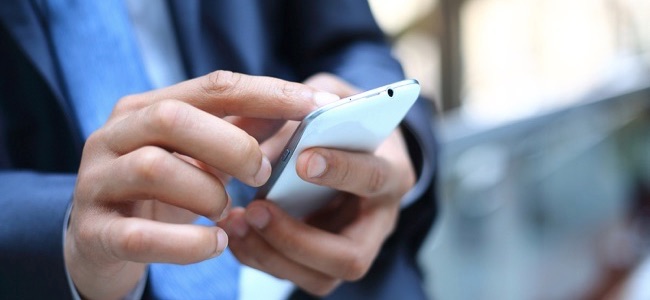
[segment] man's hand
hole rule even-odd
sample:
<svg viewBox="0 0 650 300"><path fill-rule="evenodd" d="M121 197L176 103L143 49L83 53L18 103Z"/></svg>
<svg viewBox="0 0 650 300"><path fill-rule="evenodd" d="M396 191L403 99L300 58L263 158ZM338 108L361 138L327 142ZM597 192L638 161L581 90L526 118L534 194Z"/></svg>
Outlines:
<svg viewBox="0 0 650 300"><path fill-rule="evenodd" d="M255 137L268 135L282 126L286 120L299 120L318 106L339 98L304 85L266 77L248 76L225 71L218 71L203 77L187 81L168 88L126 97L119 101L106 125L91 135L85 145L75 191L73 208L65 243L65 258L66 266L79 292L86 298L120 298L133 289L149 262L194 263L219 255L228 244L228 238L222 228L188 225L198 214L217 221L227 214L229 199L224 187L230 175L252 186L259 186L269 178L271 167ZM247 117L255 123L257 129L247 128L248 132L223 119L232 115Z"/></svg>
<svg viewBox="0 0 650 300"><path fill-rule="evenodd" d="M303 220L295 220L270 201L254 201L246 209L240 208L233 209L228 217L220 223L229 234L231 250L242 263L281 278L288 279L311 294L326 295L343 281L352 281L362 278L370 267L385 240L392 231L397 221L401 199L415 184L415 176L403 138L397 129L373 154L355 153L323 148L311 148L300 154L297 164L297 171L300 177L310 182L334 188L343 192L327 206ZM335 93L343 97L357 92L339 79L330 75L317 75L305 83ZM278 155L278 139L285 141L291 131L285 128L275 137L266 142L262 147L270 157Z"/></svg>

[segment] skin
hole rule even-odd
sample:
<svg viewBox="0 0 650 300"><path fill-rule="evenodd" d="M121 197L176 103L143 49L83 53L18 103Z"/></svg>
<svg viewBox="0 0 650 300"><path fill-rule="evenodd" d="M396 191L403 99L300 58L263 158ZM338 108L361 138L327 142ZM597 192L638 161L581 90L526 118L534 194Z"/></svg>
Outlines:
<svg viewBox="0 0 650 300"><path fill-rule="evenodd" d="M415 177L404 140L398 129L372 154L346 152L332 149L318 148L309 149L300 154L296 167L299 176L309 182L334 188L343 192L326 207L303 220L295 219L285 213L270 201L255 201L245 208L234 208L227 218L220 223L229 235L231 250L242 263L281 278L290 280L307 292L321 296L326 295L344 281L358 280L366 274L385 240L393 230L397 220L402 196L412 188L415 182ZM322 74L309 79L306 84L334 93L342 97L357 93L357 90L334 76ZM275 158L297 124L289 123L275 136L261 146L270 157Z"/></svg>
<svg viewBox="0 0 650 300"><path fill-rule="evenodd" d="M320 295L328 293L342 280L354 280L364 275L396 221L400 198L413 184L412 171L401 136L397 132L374 154L347 153L328 149L310 149L300 155L298 173L313 182L330 186L345 192L328 207L305 220L292 219L268 201L256 201L247 207L230 210L230 201L224 187L230 178L234 177L252 186L261 186L271 174L269 157L275 156L292 125L285 120L299 120L316 108L338 99L335 95L321 91L326 90L341 95L352 91L339 88L347 85L330 75L318 75L302 85L267 77L248 76L223 70L167 88L125 97L119 101L106 124L90 136L84 147L64 249L66 267L77 289L85 299L118 299L132 290L141 278L148 263L161 262L184 264L197 262L220 255L230 241L232 250L242 262L279 277L288 278L309 292ZM198 214L219 222L222 228L191 225ZM318 155L325 157L325 166L316 177L306 176ZM345 175L356 179L351 183L344 183ZM351 213L334 213L342 209Z"/></svg>

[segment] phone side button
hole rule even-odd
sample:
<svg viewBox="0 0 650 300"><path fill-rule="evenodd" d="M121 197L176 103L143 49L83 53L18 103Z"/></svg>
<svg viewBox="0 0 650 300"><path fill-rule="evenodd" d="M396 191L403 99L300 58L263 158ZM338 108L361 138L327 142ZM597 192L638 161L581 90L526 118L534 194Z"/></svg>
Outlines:
<svg viewBox="0 0 650 300"><path fill-rule="evenodd" d="M289 157L291 152L290 149L285 149L281 157L281 161L286 161L288 157Z"/></svg>

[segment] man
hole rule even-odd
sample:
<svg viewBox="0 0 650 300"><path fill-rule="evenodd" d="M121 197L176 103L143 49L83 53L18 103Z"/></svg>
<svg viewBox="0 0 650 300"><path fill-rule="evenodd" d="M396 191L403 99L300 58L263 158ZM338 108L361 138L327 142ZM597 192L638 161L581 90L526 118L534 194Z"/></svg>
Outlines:
<svg viewBox="0 0 650 300"><path fill-rule="evenodd" d="M433 218L432 180L433 142L428 123L429 109L421 102L411 111L404 124L372 155L317 148L300 153L298 172L305 179L343 192L331 205L302 222L290 217L268 201L254 201L243 208L228 209L229 203L247 190L240 184L230 184L232 176L250 187L263 184L270 174L270 162L280 150L287 131L286 120L299 120L316 107L357 91L396 81L403 77L364 1L153 1L172 26L165 34L178 45L178 53L164 53L162 61L151 63L147 59L168 48L146 40L160 35L140 33L157 26L138 26L131 7L120 7L119 1L16 1L0 4L1 36L0 151L2 206L0 293L11 296L30 297L67 296L75 292L86 298L119 298L130 295L149 297L232 297L233 286L226 283L238 273L226 270L229 252L221 256L227 245L241 263L291 281L308 294L334 297L392 298L407 293L422 298L413 256ZM181 68L168 67L161 73L183 73L181 78L195 78L169 86L174 80L156 84L152 70L176 62ZM201 266L211 272L199 276L194 285L166 279ZM198 215L217 224L191 225ZM194 264L181 268L159 263ZM300 291L294 297L308 297Z"/></svg>

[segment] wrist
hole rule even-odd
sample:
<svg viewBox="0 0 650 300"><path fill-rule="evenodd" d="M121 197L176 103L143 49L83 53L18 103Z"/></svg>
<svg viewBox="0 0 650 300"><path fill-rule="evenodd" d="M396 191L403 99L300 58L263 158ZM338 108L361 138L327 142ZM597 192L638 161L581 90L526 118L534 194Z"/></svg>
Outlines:
<svg viewBox="0 0 650 300"><path fill-rule="evenodd" d="M121 261L114 261L110 262L98 255L101 251L81 251L83 246L78 243L71 231L70 227L65 231L64 240L64 261L71 289L77 292L82 299L114 299L123 298L135 289L138 283L144 275L146 268L146 264Z"/></svg>
<svg viewBox="0 0 650 300"><path fill-rule="evenodd" d="M110 271L107 269L98 269L92 266L93 264L76 255L71 253L75 251L68 251L67 246L64 255L67 269L71 283L82 299L122 299L133 291L138 285L138 283L144 275L146 270L146 264L130 263L124 262L119 265L111 266L111 269L120 271Z"/></svg>

